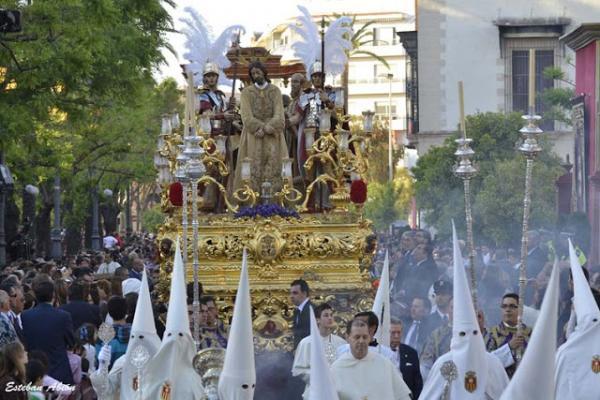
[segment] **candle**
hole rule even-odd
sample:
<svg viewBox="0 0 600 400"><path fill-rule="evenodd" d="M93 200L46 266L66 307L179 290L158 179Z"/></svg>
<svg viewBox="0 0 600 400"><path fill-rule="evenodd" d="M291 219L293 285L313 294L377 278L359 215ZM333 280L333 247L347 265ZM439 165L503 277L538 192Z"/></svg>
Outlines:
<svg viewBox="0 0 600 400"><path fill-rule="evenodd" d="M222 135L218 135L216 138L216 149L219 154L224 155L226 151L226 136Z"/></svg>
<svg viewBox="0 0 600 400"><path fill-rule="evenodd" d="M210 134L212 130L211 128L211 124L210 117L206 114L201 117L200 122L200 130L201 130L203 134Z"/></svg>
<svg viewBox="0 0 600 400"><path fill-rule="evenodd" d="M251 171L250 173L252 159L250 158L245 158L242 162L242 170L241 172L242 180L249 180L251 176Z"/></svg>
<svg viewBox="0 0 600 400"><path fill-rule="evenodd" d="M172 129L171 128L171 120L170 116L165 114L164 116L163 114L162 121L161 132L163 135L167 135L171 134Z"/></svg>
<svg viewBox="0 0 600 400"><path fill-rule="evenodd" d="M309 151L312 147L314 142L314 128L307 128L304 130L305 140L305 149Z"/></svg>
<svg viewBox="0 0 600 400"><path fill-rule="evenodd" d="M292 177L292 161L294 161L290 158L284 158L282 161L282 178L286 180Z"/></svg>
<svg viewBox="0 0 600 400"><path fill-rule="evenodd" d="M342 151L347 151L349 148L349 131L345 130L341 130L340 133L339 146Z"/></svg>
<svg viewBox="0 0 600 400"><path fill-rule="evenodd" d="M342 109L344 106L344 89L340 87L339 87L335 89L335 107L339 109Z"/></svg>
<svg viewBox="0 0 600 400"><path fill-rule="evenodd" d="M171 123L172 129L178 129L180 126L180 122L179 115L178 113L174 113L171 118Z"/></svg>
<svg viewBox="0 0 600 400"><path fill-rule="evenodd" d="M330 131L331 127L331 115L329 111L327 110L322 110L321 116L320 119L319 130L322 132L326 132Z"/></svg>
<svg viewBox="0 0 600 400"><path fill-rule="evenodd" d="M531 114L535 113L535 84L536 70L535 53L535 49L530 49L529 52L529 87L528 85L529 111Z"/></svg>
<svg viewBox="0 0 600 400"><path fill-rule="evenodd" d="M374 112L373 112L369 110L367 111L362 112L363 118L363 130L368 133L372 132L373 128L373 120Z"/></svg>
<svg viewBox="0 0 600 400"><path fill-rule="evenodd" d="M463 82L459 80L458 85L459 104L460 124L460 128L462 133L463 139L466 138L466 127L465 123L464 104L464 99Z"/></svg>

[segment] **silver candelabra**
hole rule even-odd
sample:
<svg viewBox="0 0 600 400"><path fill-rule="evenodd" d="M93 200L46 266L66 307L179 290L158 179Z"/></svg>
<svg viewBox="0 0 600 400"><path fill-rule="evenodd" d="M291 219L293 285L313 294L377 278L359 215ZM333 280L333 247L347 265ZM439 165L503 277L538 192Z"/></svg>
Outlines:
<svg viewBox="0 0 600 400"><path fill-rule="evenodd" d="M192 134L185 137L185 146L184 155L188 158L186 166L186 170L187 176L191 185L192 199L192 257L193 279L193 301L192 305L193 313L193 337L197 347L200 342L200 332L199 319L200 315L199 296L199 250L198 246L199 234L198 207L198 184L200 180L205 174L206 170L201 158L204 151L200 145L203 139L195 134L195 130L192 128Z"/></svg>
<svg viewBox="0 0 600 400"><path fill-rule="evenodd" d="M530 107L530 113L521 118L527 121L524 127L520 131L524 138L519 150L526 157L525 189L524 200L521 251L521 260L519 271L519 290L518 319L517 336L522 335L522 328L523 308L525 300L527 279L526 273L528 250L528 227L531 203L532 177L533 162L542 149L538 143L537 138L543 131L538 127L537 122L542 118L538 115L535 115L534 107ZM519 362L522 355L521 348L517 353L517 362Z"/></svg>
<svg viewBox="0 0 600 400"><path fill-rule="evenodd" d="M473 165L471 159L475 153L470 146L472 139L466 138L463 131L463 136L454 141L459 145L455 153L458 159L458 163L454 170L454 174L463 181L465 207L465 211L467 235L467 243L469 263L469 268L472 299L475 310L477 310L477 284L475 270L475 252L473 234L473 229L470 187L471 179L476 175L477 170Z"/></svg>

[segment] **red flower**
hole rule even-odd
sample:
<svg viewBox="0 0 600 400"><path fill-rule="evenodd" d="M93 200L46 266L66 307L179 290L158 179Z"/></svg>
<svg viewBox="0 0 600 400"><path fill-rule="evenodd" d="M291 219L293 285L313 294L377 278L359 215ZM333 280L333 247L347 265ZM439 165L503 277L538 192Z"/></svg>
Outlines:
<svg viewBox="0 0 600 400"><path fill-rule="evenodd" d="M378 289L380 282L380 281L381 280L377 279L373 281L372 282L372 288L374 289Z"/></svg>
<svg viewBox="0 0 600 400"><path fill-rule="evenodd" d="M362 204L366 201L367 197L367 184L361 179L352 181L350 191L350 198L353 203L358 204Z"/></svg>
<svg viewBox="0 0 600 400"><path fill-rule="evenodd" d="M172 183L169 187L169 199L171 203L175 206L179 207L183 205L183 195L182 184L179 182L174 182L176 183Z"/></svg>

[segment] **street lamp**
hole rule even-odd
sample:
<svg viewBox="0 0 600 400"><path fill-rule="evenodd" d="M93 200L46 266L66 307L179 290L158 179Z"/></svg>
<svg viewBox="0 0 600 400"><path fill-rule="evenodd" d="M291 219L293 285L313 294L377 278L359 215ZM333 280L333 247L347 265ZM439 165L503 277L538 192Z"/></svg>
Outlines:
<svg viewBox="0 0 600 400"><path fill-rule="evenodd" d="M101 238L99 230L99 202L98 183L92 185L92 231L91 240L92 250L97 251L101 251ZM112 190L108 189L104 189L102 193L105 197L111 197L113 194ZM90 179L94 178L92 169L89 169Z"/></svg>
<svg viewBox="0 0 600 400"><path fill-rule="evenodd" d="M98 192L97 185L92 186L92 231L91 240L92 250L99 251L101 247L100 240L100 234L98 224L99 226L99 207Z"/></svg>
<svg viewBox="0 0 600 400"><path fill-rule="evenodd" d="M56 260L60 260L62 257L62 246L61 225L60 206L61 208L60 199L60 193L61 189L60 182L60 174L57 170L54 180L54 200L53 198L54 206L54 221L53 228L51 231L51 240L52 244L51 251L51 255L52 259Z"/></svg>
<svg viewBox="0 0 600 400"><path fill-rule="evenodd" d="M389 80L388 103L388 173L389 183L393 180L393 158L392 149L393 141L392 134L393 136L392 125L392 116L391 112L392 104L392 90L393 74L391 73L378 75L381 77L385 77Z"/></svg>
<svg viewBox="0 0 600 400"><path fill-rule="evenodd" d="M24 252L19 255L27 259L30 259L32 254L32 248L35 242L35 225L36 203L36 199L39 194L39 188L33 185L29 184L24 187L23 194L23 240L22 240Z"/></svg>
<svg viewBox="0 0 600 400"><path fill-rule="evenodd" d="M14 186L14 181L8 167L4 163L3 153L0 152L0 267L4 267L6 264L6 248L5 223L5 210L6 194L12 190Z"/></svg>

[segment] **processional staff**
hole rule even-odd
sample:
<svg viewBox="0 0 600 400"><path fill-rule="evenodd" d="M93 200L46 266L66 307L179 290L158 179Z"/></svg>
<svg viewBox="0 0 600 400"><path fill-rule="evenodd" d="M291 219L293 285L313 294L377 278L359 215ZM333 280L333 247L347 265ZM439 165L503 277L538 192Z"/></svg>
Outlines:
<svg viewBox="0 0 600 400"><path fill-rule="evenodd" d="M471 139L466 137L466 128L464 110L464 104L463 81L458 81L459 105L461 138L455 140L458 146L455 154L458 158L458 163L454 169L454 174L463 181L467 235L467 242L469 261L469 267L472 299L474 307L477 311L477 284L475 270L475 254L472 225L472 211L471 206L470 183L471 179L477 173L477 169L473 165L471 159L475 153L470 147Z"/></svg>
<svg viewBox="0 0 600 400"><path fill-rule="evenodd" d="M521 249L521 260L519 271L519 295L517 336L523 335L523 310L525 298L527 281L526 273L528 250L528 236L527 236L531 202L532 170L533 166L533 162L542 149L538 143L537 138L543 131L537 126L537 122L542 118L535 114L535 78L536 74L535 49L529 49L529 83L528 87L529 109L528 114L521 117L528 122L520 131L524 139L518 150L526 157L525 186ZM517 354L517 358L516 362L519 363L522 356L522 348L520 348Z"/></svg>

